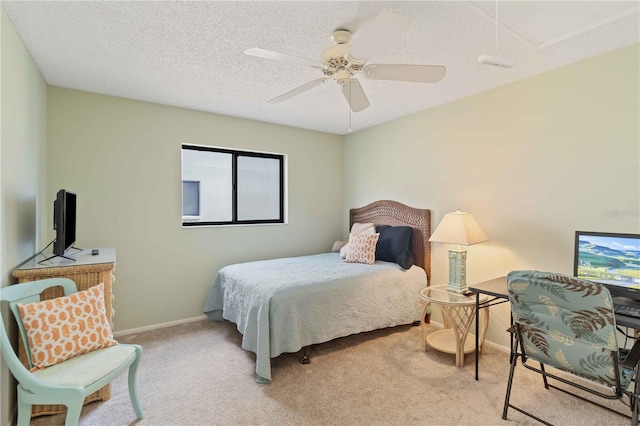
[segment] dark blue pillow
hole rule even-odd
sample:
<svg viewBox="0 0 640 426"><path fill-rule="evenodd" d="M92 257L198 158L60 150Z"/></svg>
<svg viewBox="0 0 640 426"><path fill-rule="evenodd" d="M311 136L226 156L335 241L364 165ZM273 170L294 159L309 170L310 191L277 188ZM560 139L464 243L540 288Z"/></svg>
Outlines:
<svg viewBox="0 0 640 426"><path fill-rule="evenodd" d="M375 258L379 260L394 262L403 268L408 269L413 265L414 259L414 255L412 249L412 243L413 229L408 226L400 226L378 225L375 230L380 234L376 247Z"/></svg>

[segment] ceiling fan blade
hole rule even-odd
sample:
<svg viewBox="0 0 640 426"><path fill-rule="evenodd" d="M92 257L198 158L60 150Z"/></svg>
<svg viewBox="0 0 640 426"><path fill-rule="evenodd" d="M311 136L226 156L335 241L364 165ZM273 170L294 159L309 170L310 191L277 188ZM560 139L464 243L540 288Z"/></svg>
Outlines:
<svg viewBox="0 0 640 426"><path fill-rule="evenodd" d="M311 81L281 95L267 101L269 103L278 103L286 100L304 92L324 83L329 77L323 77Z"/></svg>
<svg viewBox="0 0 640 426"><path fill-rule="evenodd" d="M398 12L390 10L383 10L371 23L356 39L352 41L348 56L349 60L358 63L363 63L377 52L383 49L386 44L399 36L401 32L408 28L410 21L406 16Z"/></svg>
<svg viewBox="0 0 640 426"><path fill-rule="evenodd" d="M380 80L389 80L415 82L435 83L441 80L446 74L446 67L437 65L419 65L397 64L371 64L364 67L363 72L366 78Z"/></svg>
<svg viewBox="0 0 640 426"><path fill-rule="evenodd" d="M315 60L281 53L271 51L257 48L245 49L244 53L248 55L268 59L289 63L308 66L310 67L323 69L323 64L319 61Z"/></svg>
<svg viewBox="0 0 640 426"><path fill-rule="evenodd" d="M369 107L370 103L360 83L357 79L352 79L347 83L343 84L341 88L343 93L353 112L358 112L363 110Z"/></svg>

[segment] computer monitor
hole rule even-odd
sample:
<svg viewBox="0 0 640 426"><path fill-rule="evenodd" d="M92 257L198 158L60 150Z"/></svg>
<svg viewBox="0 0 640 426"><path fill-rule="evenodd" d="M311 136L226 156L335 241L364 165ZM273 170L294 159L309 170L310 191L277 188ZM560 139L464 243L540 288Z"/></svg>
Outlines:
<svg viewBox="0 0 640 426"><path fill-rule="evenodd" d="M613 297L625 297L635 300L640 300L640 234L605 233L599 232L576 231L575 236L574 276L603 284L609 289Z"/></svg>

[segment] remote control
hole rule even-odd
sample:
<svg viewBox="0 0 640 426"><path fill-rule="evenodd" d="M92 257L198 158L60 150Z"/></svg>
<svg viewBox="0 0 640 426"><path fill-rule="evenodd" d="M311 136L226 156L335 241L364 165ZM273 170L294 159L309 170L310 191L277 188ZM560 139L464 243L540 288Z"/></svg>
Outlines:
<svg viewBox="0 0 640 426"><path fill-rule="evenodd" d="M91 254L94 255L94 256L99 254L99 250L97 249L92 249Z"/></svg>

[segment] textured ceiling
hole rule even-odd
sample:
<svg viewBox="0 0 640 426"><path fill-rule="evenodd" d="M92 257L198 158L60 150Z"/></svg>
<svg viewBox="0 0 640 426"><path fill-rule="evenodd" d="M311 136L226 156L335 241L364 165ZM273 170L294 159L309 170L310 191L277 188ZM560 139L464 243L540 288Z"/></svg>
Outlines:
<svg viewBox="0 0 640 426"><path fill-rule="evenodd" d="M5 10L48 84L58 86L340 134L365 128L623 47L640 42L639 1L501 1L498 5L498 30L496 35L495 1L417 1L413 2L345 1L340 2L320 1L294 2L284 1L194 1L157 2L153 1L69 1L1 1ZM245 55L244 50L255 47L317 60L320 52L332 44L330 37L333 30L343 28L350 30L356 38L382 9L393 9L410 17L411 26L367 63L445 64L448 73L438 84L414 83L359 79L371 103L368 109L350 115L347 103L336 82L329 82L281 103L269 105L266 101L323 75L320 70L300 65L292 65ZM478 64L479 54L491 54L515 60L515 67L508 69Z"/></svg>

